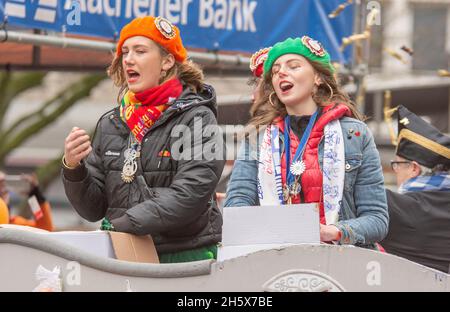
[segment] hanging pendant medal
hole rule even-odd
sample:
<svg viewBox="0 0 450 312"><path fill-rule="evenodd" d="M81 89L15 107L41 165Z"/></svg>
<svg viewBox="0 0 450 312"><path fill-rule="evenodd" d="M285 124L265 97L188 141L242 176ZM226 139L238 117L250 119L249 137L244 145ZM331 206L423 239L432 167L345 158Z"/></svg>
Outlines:
<svg viewBox="0 0 450 312"><path fill-rule="evenodd" d="M121 177L124 182L128 184L132 182L133 182L135 174L137 171L137 164L136 160L131 160L133 161L126 162L123 168L122 172Z"/></svg>
<svg viewBox="0 0 450 312"><path fill-rule="evenodd" d="M302 161L296 161L295 163L294 161L290 167L290 170L291 174L297 177L302 175L305 172L306 168L305 163Z"/></svg>
<svg viewBox="0 0 450 312"><path fill-rule="evenodd" d="M288 205L292 205L292 203L293 199L299 195L300 195L301 191L301 185L299 181L299 177L298 176L295 180L295 181L291 186L285 185L283 188L283 196L284 202Z"/></svg>
<svg viewBox="0 0 450 312"><path fill-rule="evenodd" d="M292 186L290 188L290 194L292 197L296 197L300 194L301 190L300 184L297 180L296 178L296 180Z"/></svg>
<svg viewBox="0 0 450 312"><path fill-rule="evenodd" d="M136 149L132 148L130 148L125 151L124 155L125 159L124 165L122 171L121 177L124 182L128 184L133 182L136 173L138 168L137 159L139 157L139 153Z"/></svg>
<svg viewBox="0 0 450 312"><path fill-rule="evenodd" d="M290 189L289 186L285 185L283 188L283 199L286 204L290 205L291 203Z"/></svg>
<svg viewBox="0 0 450 312"><path fill-rule="evenodd" d="M130 160L136 159L137 157L137 150L136 150L132 148L128 148L124 153L125 161L126 162Z"/></svg>

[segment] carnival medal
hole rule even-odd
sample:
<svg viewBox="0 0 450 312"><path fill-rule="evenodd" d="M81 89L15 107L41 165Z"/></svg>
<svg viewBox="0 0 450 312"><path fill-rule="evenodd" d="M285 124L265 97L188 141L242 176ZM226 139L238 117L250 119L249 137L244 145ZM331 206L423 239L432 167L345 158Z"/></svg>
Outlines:
<svg viewBox="0 0 450 312"><path fill-rule="evenodd" d="M306 168L306 166L304 162L302 161L295 161L297 162L293 162L290 167L290 172L295 176L300 176L305 172Z"/></svg>
<svg viewBox="0 0 450 312"><path fill-rule="evenodd" d="M127 149L124 154L125 159L124 164L121 175L122 180L126 183L128 184L133 182L134 178L138 168L137 160L140 156L140 151L139 153L140 146L139 144L135 144L135 146Z"/></svg>

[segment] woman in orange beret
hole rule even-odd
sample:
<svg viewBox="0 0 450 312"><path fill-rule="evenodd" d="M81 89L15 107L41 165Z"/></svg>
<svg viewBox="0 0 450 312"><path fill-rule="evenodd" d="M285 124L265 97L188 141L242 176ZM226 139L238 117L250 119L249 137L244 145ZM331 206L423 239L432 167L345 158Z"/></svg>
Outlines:
<svg viewBox="0 0 450 312"><path fill-rule="evenodd" d="M222 218L213 195L224 166L223 157L203 157L203 146L215 146L219 151L223 151L223 142L218 132L205 134L208 130L217 126L217 108L214 88L203 83L203 73L195 64L187 60L187 52L183 45L179 29L164 18L147 16L135 19L122 29L115 56L107 72L120 89L117 106L100 118L92 143L85 130L74 127L65 142L65 154L63 160L63 181L68 198L78 213L84 218L93 222L103 220L102 229L129 233L137 235L152 235L162 263L173 262L183 262L217 258L217 244L221 239Z"/></svg>

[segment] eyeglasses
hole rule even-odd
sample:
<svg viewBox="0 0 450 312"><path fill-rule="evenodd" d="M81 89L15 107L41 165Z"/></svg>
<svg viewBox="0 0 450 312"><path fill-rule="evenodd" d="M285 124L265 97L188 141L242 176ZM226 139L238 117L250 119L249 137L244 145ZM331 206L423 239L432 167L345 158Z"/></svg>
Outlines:
<svg viewBox="0 0 450 312"><path fill-rule="evenodd" d="M391 160L391 167L393 171L397 171L399 169L399 165L402 164L409 164L413 163L410 161L395 161Z"/></svg>

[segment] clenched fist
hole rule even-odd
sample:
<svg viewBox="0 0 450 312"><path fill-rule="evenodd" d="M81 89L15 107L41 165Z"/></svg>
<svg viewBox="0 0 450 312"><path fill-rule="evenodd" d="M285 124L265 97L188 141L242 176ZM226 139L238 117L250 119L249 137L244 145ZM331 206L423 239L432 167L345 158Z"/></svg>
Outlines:
<svg viewBox="0 0 450 312"><path fill-rule="evenodd" d="M67 137L65 141L65 151L64 156L65 162L68 167L74 168L78 166L82 160L88 156L92 149L90 138L86 131L75 126Z"/></svg>
<svg viewBox="0 0 450 312"><path fill-rule="evenodd" d="M320 238L321 242L326 242L339 241L341 236L341 232L340 231L336 226L332 225L324 225L320 224Z"/></svg>

